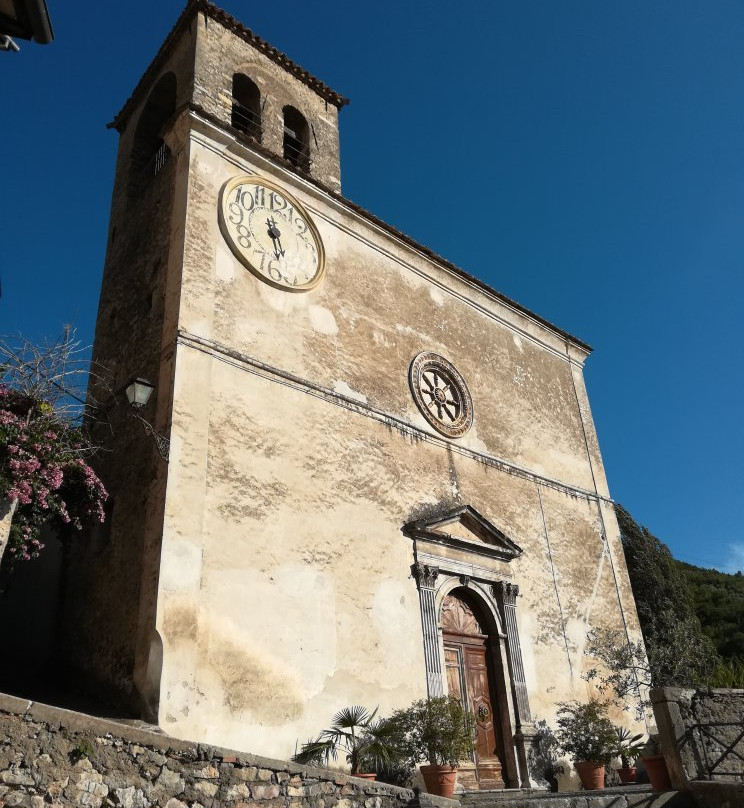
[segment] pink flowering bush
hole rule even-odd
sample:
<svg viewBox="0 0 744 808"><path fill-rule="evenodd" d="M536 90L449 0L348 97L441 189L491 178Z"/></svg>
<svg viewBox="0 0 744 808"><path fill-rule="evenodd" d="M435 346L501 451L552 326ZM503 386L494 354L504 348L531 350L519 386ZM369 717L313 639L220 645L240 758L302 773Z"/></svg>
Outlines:
<svg viewBox="0 0 744 808"><path fill-rule="evenodd" d="M18 502L12 521L7 549L13 560L29 560L37 556L43 545L40 541L41 528L48 523L64 536L89 524L105 521L104 504L108 495L102 483L86 461L79 428L61 420L50 405L0 384L0 498Z"/></svg>

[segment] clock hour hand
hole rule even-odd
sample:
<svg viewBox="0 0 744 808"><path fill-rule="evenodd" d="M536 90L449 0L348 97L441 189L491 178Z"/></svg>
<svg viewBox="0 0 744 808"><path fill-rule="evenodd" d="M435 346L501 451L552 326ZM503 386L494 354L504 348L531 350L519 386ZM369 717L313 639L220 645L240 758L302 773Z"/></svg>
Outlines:
<svg viewBox="0 0 744 808"><path fill-rule="evenodd" d="M281 234L273 217L267 219L268 233L272 240L276 257L277 258L283 257L285 252L282 247L280 238Z"/></svg>

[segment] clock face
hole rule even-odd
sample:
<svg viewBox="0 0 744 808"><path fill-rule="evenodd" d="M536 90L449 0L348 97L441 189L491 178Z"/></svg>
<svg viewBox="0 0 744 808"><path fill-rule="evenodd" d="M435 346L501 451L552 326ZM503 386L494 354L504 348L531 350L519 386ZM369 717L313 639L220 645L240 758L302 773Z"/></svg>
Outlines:
<svg viewBox="0 0 744 808"><path fill-rule="evenodd" d="M310 290L318 284L324 272L324 252L318 231L301 205L288 193L270 181L254 176L240 176L227 182L221 192L219 211L220 225L223 235L237 258L260 279L280 289L297 292Z"/></svg>

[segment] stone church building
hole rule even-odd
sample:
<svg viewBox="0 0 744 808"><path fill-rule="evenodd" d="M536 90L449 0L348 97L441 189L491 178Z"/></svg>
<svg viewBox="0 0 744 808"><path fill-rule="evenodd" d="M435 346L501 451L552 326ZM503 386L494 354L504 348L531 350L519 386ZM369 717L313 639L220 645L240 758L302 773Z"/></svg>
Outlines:
<svg viewBox="0 0 744 808"><path fill-rule="evenodd" d="M124 697L169 734L285 759L344 706L361 704L386 714L421 697L451 692L464 700L478 718L477 752L462 774L468 788L528 785L527 754L536 719L553 719L558 701L587 696L585 648L587 631L602 625L639 637L638 622L583 378L589 346L449 263L344 198L341 194L338 125L343 98L230 16L204 0L191 1L112 125L120 139L93 358L109 368L119 404L103 410L113 448L101 461L99 471L112 496L108 525L69 566L65 591L71 640L84 680ZM123 392L135 377L149 382L154 392L133 419Z"/></svg>

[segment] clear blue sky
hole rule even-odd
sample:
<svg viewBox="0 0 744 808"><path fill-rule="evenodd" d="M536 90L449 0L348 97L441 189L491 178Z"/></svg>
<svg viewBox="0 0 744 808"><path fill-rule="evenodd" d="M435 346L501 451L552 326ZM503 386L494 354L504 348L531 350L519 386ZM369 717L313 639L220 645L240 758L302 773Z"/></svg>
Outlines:
<svg viewBox="0 0 744 808"><path fill-rule="evenodd" d="M744 4L737 0L622 0L519 0L407 3L379 0L371 5L344 1L261 3L225 0L222 7L352 101L341 113L342 179L344 195L534 311L595 346L585 372L613 496L687 561L730 571L744 568L742 395L744 388L741 360L744 236ZM120 108L183 7L181 0L117 3L48 1L57 41L47 47L24 43L19 54L0 53L2 89L1 260L0 332L53 337L71 322L84 340L92 341L118 135L104 128Z"/></svg>

